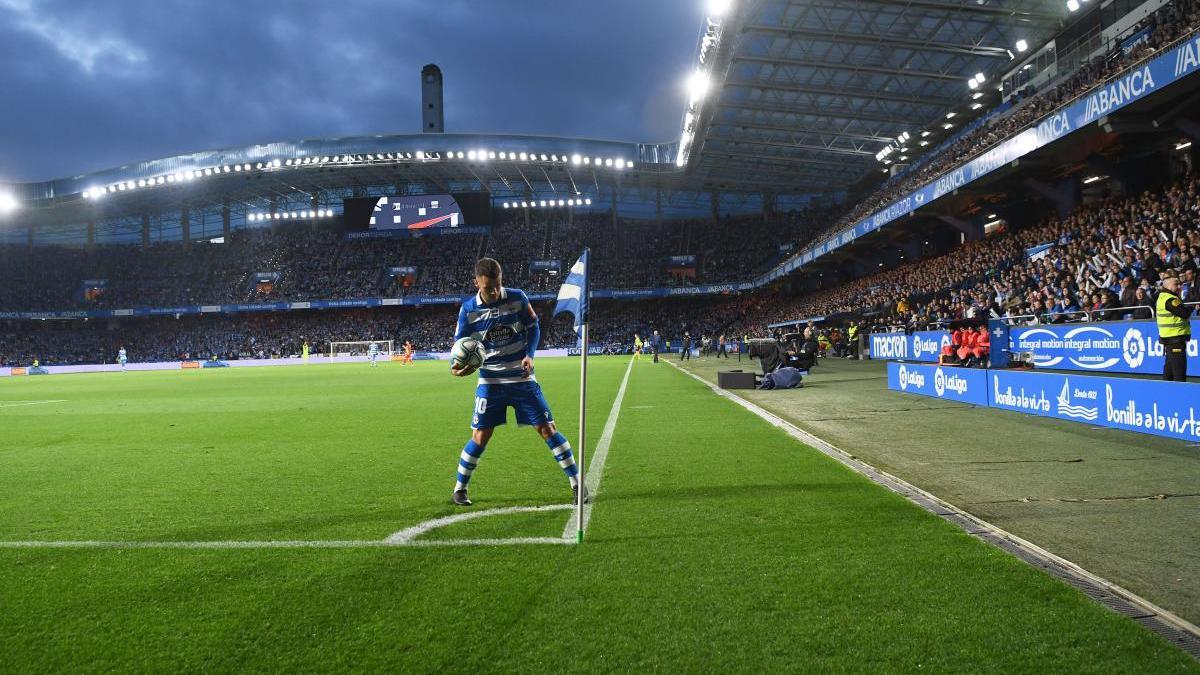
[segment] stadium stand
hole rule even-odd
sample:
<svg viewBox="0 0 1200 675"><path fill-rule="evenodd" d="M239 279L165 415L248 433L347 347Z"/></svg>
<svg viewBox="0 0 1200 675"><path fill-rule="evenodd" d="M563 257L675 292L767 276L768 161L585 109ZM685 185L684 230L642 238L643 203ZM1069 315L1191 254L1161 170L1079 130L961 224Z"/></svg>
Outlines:
<svg viewBox="0 0 1200 675"><path fill-rule="evenodd" d="M682 220L660 223L620 218L614 227L610 213L582 215L569 222L564 216L540 213L527 225L516 216L498 221L490 234L443 237L346 240L335 228L314 229L304 224L235 231L225 243L163 243L144 248L130 245L109 245L92 248L48 246L28 250L18 245L0 246L0 311L41 311L235 303L277 300L343 299L409 295L464 295L472 292L471 280L463 274L481 254L505 261L508 283L534 291L556 289L558 277L529 271L529 260L542 258L566 263L585 246L591 246L598 262L595 288L626 288L673 286L738 281L779 261L780 246L808 240L818 209L763 215L724 217L717 229L707 220ZM693 274L671 274L665 261L672 255L694 255L697 261ZM389 267L416 267L414 279L398 280L388 275ZM84 280L105 280L105 287L89 299L83 291ZM254 276L260 272L279 275L271 285L256 284Z"/></svg>
<svg viewBox="0 0 1200 675"><path fill-rule="evenodd" d="M1151 27L1152 31L1145 42L1126 54L1116 48L1109 54L1086 63L1073 72L1057 78L1052 85L1038 92L1029 94L1008 110L991 118L984 124L935 155L923 157L908 170L889 180L822 231L819 237L832 235L886 206L917 187L985 152L997 144L1034 125L1055 110L1079 98L1132 67L1158 54L1162 49L1200 25L1200 3L1195 0L1181 0L1164 6L1139 24Z"/></svg>
<svg viewBox="0 0 1200 675"><path fill-rule="evenodd" d="M1163 270L1174 269L1182 275L1185 302L1200 302L1200 179L1193 176L1166 188L1128 197L1111 196L1081 206L1071 214L1023 226L1019 222L983 240L840 285L789 298L770 290L719 299L681 298L635 302L598 302L595 317L597 344L626 345L635 331L739 336L769 334L769 324L809 316L852 319L916 330L964 319L1007 316L1020 323L1148 318L1153 290ZM510 284L540 291L557 287L556 277L532 275L519 253L544 236L546 256L560 258L584 245L595 245L598 257L621 262L599 278L614 284L663 283L662 252L676 249L678 238L707 231L687 221L647 227L642 237L613 236L609 217L597 217L572 226L550 218L535 219L528 228L507 222L492 236L464 247L450 237L349 243L339 249L336 233L294 229L243 232L229 245L197 245L186 254L181 246L109 247L92 255L67 249L38 250L25 271L33 279L39 264L58 273L57 297L68 298L79 277L112 274L113 285L100 301L113 306L143 294L170 303L250 299L257 294L248 271L256 266L283 271L271 297L359 297L380 292L385 261L400 260L423 270L415 287L429 294L467 294L471 281L463 275L480 252L517 261L509 266ZM366 339L383 336L412 340L424 351L448 349L452 310L436 307L141 319L112 332L100 322L65 328L42 322L9 322L4 332L0 363L24 363L36 356L48 364L110 361L121 343L141 361L217 355L225 359L297 354L304 338L319 352L332 339ZM718 259L713 269L743 277L772 258L761 246L718 253L722 237L774 243L793 232L798 215L771 224L759 218L721 230L725 235L701 234L693 244L701 260ZM543 316L545 347L573 345L569 324ZM641 223L618 222L624 236ZM1052 244L1031 260L1029 250ZM44 308L45 294L29 302Z"/></svg>
<svg viewBox="0 0 1200 675"><path fill-rule="evenodd" d="M956 320L997 316L1027 323L1077 321L1090 317L1099 320L1149 317L1150 297L1163 269L1176 269L1187 281L1186 302L1200 300L1200 289L1195 282L1200 252L1200 181L1194 176L1163 190L1130 197L1112 197L1082 206L1065 218L1053 218L1025 227L1015 227L981 241L967 243L945 255L924 259L774 306L760 321L773 322L799 317L864 314L877 323L919 329ZM1046 243L1054 244L1037 259L1030 259L1028 250Z"/></svg>

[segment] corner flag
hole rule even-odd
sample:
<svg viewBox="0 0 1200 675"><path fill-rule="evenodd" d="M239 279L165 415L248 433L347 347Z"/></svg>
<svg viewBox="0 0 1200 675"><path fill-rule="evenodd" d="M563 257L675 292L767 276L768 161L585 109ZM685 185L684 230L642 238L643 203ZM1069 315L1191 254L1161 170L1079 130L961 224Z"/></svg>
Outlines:
<svg viewBox="0 0 1200 675"><path fill-rule="evenodd" d="M582 543L584 532L584 505L587 498L585 483L585 466L584 457L586 445L586 387L588 347L588 315L589 293L588 279L590 250L585 248L579 259L570 269L559 292L557 302L552 317L562 312L570 312L574 317L574 326L581 348L580 411L579 420L578 483L576 506L577 542Z"/></svg>
<svg viewBox="0 0 1200 675"><path fill-rule="evenodd" d="M590 250L585 248L577 262L570 268L557 297L557 303L553 313L553 317L563 312L569 312L575 317L574 328L577 336L581 336L581 329L587 323L588 301L588 269Z"/></svg>

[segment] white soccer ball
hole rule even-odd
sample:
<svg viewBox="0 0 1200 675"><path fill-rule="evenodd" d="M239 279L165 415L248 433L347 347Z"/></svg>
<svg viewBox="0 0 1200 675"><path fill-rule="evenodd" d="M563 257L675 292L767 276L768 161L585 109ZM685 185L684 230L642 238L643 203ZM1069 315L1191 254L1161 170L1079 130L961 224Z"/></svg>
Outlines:
<svg viewBox="0 0 1200 675"><path fill-rule="evenodd" d="M451 351L452 364L456 367L460 368L464 367L477 368L481 366L484 360L483 348L480 342L473 338L465 337L456 341Z"/></svg>

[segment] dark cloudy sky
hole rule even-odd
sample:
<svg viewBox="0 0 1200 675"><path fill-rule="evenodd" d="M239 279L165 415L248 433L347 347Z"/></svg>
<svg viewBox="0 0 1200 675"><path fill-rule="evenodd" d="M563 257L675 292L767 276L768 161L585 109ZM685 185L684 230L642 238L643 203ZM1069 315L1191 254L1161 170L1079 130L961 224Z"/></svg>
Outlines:
<svg viewBox="0 0 1200 675"><path fill-rule="evenodd" d="M705 0L296 0L269 2L254 0L0 0L0 182L57 178L190 151L271 141L370 133L419 133L419 69L429 61L441 65L446 81L446 131L545 134L633 141L668 141L676 138L684 103L682 83L691 65Z"/></svg>

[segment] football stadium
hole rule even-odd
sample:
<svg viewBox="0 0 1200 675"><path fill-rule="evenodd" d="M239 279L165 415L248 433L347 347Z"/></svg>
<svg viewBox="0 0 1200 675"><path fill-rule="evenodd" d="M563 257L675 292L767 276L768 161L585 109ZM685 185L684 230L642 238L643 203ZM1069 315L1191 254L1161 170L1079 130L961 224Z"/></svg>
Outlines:
<svg viewBox="0 0 1200 675"><path fill-rule="evenodd" d="M1200 0L678 0L605 6L461 3L188 5L82 7L0 0L3 106L0 152L0 672L1200 672L1200 145ZM145 108L189 88L202 98L242 101L113 131L110 110ZM106 92L94 103L53 105L53 99L99 78ZM386 45L378 69L343 33ZM174 72L156 94L146 83L192 58L194 82ZM669 135L650 139L640 115L665 117ZM458 25L456 40L402 38ZM621 104L585 104L581 87ZM513 109L544 112L512 124ZM260 90L239 89L265 71Z"/></svg>

